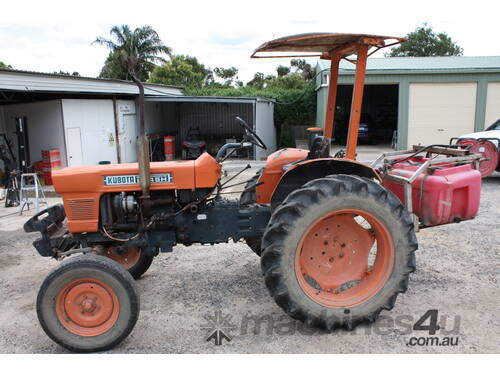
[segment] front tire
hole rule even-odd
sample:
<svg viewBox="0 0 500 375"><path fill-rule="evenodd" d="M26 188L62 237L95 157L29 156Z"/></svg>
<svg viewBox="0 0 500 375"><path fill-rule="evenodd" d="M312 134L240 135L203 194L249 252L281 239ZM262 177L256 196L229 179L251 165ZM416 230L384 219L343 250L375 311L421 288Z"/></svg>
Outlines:
<svg viewBox="0 0 500 375"><path fill-rule="evenodd" d="M361 177L345 175L334 175L311 181L289 195L282 204L272 215L262 241L263 249L261 264L267 288L279 306L292 317L312 326L317 326L329 331L337 327L352 329L363 321L374 322L382 309L392 309L398 294L406 292L410 273L415 270L415 251L418 247L411 217L400 201L390 192L375 182Z"/></svg>
<svg viewBox="0 0 500 375"><path fill-rule="evenodd" d="M127 337L135 326L139 315L140 305L139 295L132 277L126 270L115 262L102 256L86 254L71 258L65 261L48 275L42 284L37 297L37 315L43 329L52 340L71 351L80 352L91 352L107 350L113 348Z"/></svg>

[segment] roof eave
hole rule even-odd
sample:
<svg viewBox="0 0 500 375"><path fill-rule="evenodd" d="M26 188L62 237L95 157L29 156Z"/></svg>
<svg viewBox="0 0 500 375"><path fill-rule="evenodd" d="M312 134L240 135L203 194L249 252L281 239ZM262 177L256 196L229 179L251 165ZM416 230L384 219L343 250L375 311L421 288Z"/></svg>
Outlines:
<svg viewBox="0 0 500 375"><path fill-rule="evenodd" d="M78 80L93 81L102 83L106 82L117 83L129 84L135 86L135 83L133 81L123 80L111 78L103 78L82 76L78 76L68 75L53 73L37 72L21 70L12 69L0 68L0 73L5 73L23 75L29 75L41 77L50 77L60 79L74 80ZM144 82L144 86L153 86L158 87L180 89L185 89L182 86L168 85L156 83L152 83Z"/></svg>
<svg viewBox="0 0 500 375"><path fill-rule="evenodd" d="M395 75L393 74L404 75L414 75L437 74L476 74L480 73L484 74L491 73L500 73L500 68L458 68L454 69L453 68L449 69L366 69L366 75L379 75L388 74ZM342 75L355 75L355 70L340 69L339 74Z"/></svg>
<svg viewBox="0 0 500 375"><path fill-rule="evenodd" d="M150 95L145 98L146 101L153 101L176 102L225 102L223 101L232 102L244 102L248 103L259 102L269 102L276 103L276 100L271 98L259 97L242 97L220 96L152 96Z"/></svg>

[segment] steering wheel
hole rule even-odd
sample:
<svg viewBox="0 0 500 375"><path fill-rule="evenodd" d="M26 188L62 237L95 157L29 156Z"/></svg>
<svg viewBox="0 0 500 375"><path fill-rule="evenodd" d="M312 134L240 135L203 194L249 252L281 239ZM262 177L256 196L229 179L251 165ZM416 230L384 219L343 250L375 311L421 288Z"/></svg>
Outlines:
<svg viewBox="0 0 500 375"><path fill-rule="evenodd" d="M245 137L248 141L257 146L265 150L267 150L267 146L265 144L256 133L243 119L236 115L236 119L240 124L243 128L245 132Z"/></svg>

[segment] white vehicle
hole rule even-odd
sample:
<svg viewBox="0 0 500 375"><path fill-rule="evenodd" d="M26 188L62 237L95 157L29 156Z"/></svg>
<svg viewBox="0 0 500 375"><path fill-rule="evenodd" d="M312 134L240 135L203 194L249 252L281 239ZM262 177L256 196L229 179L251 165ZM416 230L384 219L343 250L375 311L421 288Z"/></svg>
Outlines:
<svg viewBox="0 0 500 375"><path fill-rule="evenodd" d="M483 131L468 134L457 137L450 140L450 144L457 144L469 146L472 151L483 154L483 159L480 163L480 167L479 169L483 177L489 177L495 170L500 172L500 118L491 125Z"/></svg>
<svg viewBox="0 0 500 375"><path fill-rule="evenodd" d="M460 136L457 141L465 139L490 139L499 149L500 135L500 119L499 119L483 131L479 132L472 133Z"/></svg>

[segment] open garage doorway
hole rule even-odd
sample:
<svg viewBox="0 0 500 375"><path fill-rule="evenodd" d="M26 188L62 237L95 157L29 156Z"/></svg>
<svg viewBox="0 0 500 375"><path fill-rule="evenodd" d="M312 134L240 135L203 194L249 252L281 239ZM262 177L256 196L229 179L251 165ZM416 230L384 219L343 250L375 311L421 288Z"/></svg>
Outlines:
<svg viewBox="0 0 500 375"><path fill-rule="evenodd" d="M263 160L271 153L276 150L276 133L273 116L274 104L271 100L259 98L192 97L183 96L168 98L147 98L145 105L145 115L146 131L151 143L151 153L153 161L171 160L167 159L165 142L169 142L166 137L174 144L173 150L168 147L174 159L190 160L195 159L204 151L214 156L225 143L238 143L243 140L244 130L237 120L236 116L244 119L267 145L267 151L254 146L238 150L231 155L231 159ZM198 155L190 151L187 144L201 144Z"/></svg>
<svg viewBox="0 0 500 375"><path fill-rule="evenodd" d="M358 139L360 145L364 144L390 146L397 136L398 112L398 90L399 88L397 84L378 85L368 85L364 87L364 92ZM353 85L338 85L334 132L334 141L336 144L345 145L347 136L353 89Z"/></svg>
<svg viewBox="0 0 500 375"><path fill-rule="evenodd" d="M253 124L253 104L228 103L178 102L158 102L156 103L147 103L146 110L150 113L154 111L160 114L156 121L147 121L147 128L149 137L152 141L152 156L154 161L164 160L164 136L172 136L175 141L174 153L176 159L193 159L197 158L186 153L186 144L191 143L199 143L201 148L200 153L206 151L214 157L222 145L228 142L240 142L243 137L243 129L235 119L237 115ZM253 159L253 149L243 149L233 157L247 159ZM147 116L147 120L154 116Z"/></svg>

